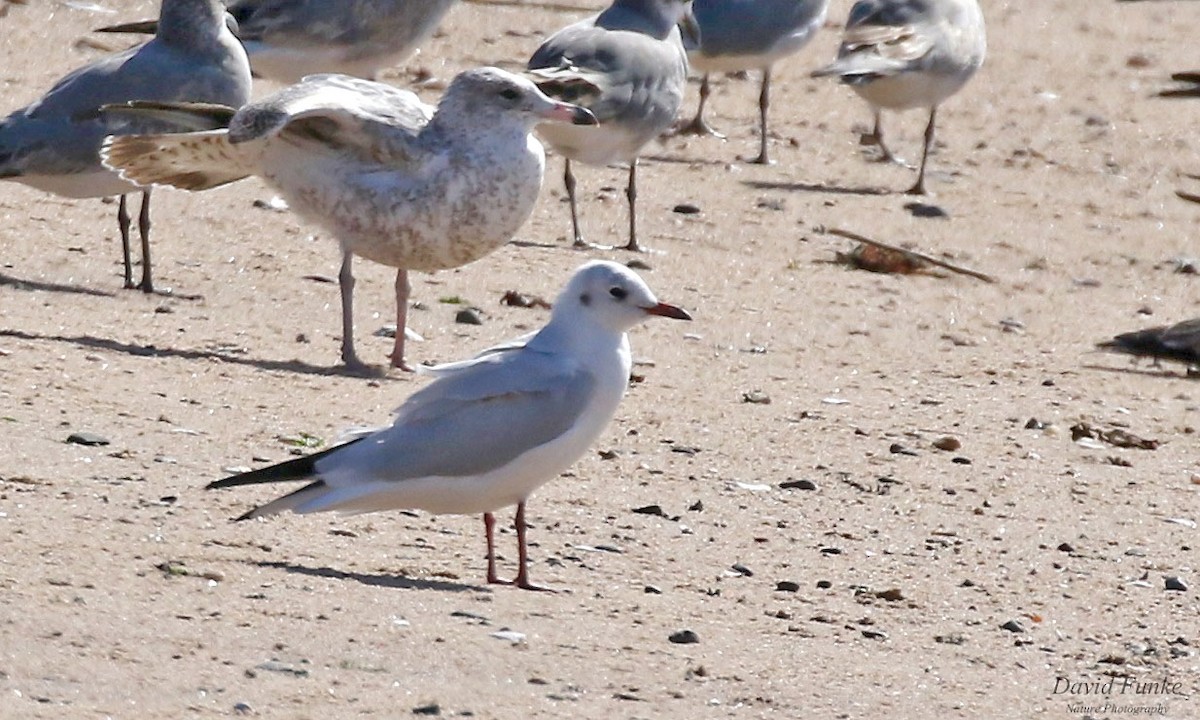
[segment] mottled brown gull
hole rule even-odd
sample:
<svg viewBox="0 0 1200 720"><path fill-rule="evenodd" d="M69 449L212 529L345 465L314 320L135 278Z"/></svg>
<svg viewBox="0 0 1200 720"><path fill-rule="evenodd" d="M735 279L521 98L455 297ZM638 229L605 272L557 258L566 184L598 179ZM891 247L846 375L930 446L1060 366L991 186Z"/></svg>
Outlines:
<svg viewBox="0 0 1200 720"><path fill-rule="evenodd" d="M456 76L434 110L410 92L375 82L338 75L313 76L229 115L227 129L179 135L112 137L103 151L107 163L138 184L165 184L190 190L204 190L257 174L278 190L296 213L331 232L341 243L342 359L353 372L366 369L353 344L353 255L398 268L395 285L397 328L391 363L407 370L404 348L410 270L429 272L462 266L487 254L509 241L530 215L542 184L544 149L530 133L536 122L595 123L586 109L548 99L529 79L495 68L477 68ZM145 107L144 112L174 114L181 109ZM212 108L193 109L194 114L215 114Z"/></svg>

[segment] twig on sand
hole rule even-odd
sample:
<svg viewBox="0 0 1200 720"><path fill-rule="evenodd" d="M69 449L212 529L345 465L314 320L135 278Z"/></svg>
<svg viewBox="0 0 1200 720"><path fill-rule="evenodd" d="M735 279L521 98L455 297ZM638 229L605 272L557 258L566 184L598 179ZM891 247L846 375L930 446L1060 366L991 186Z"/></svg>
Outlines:
<svg viewBox="0 0 1200 720"><path fill-rule="evenodd" d="M850 231L837 228L826 228L827 233L879 248L888 251L900 254L909 260L932 265L960 274L970 276L988 283L995 283L996 279L989 275L944 261L916 251L909 250L871 239Z"/></svg>

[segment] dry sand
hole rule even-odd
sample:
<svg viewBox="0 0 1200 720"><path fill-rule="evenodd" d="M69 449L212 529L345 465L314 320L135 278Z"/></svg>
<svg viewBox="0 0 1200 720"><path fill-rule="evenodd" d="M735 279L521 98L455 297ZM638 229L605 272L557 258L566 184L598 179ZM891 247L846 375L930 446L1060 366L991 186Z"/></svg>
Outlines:
<svg viewBox="0 0 1200 720"><path fill-rule="evenodd" d="M1200 316L1197 275L1177 273L1171 259L1196 255L1197 208L1173 196L1200 167L1195 130L1200 103L1152 99L1171 71L1193 68L1200 2L984 1L991 54L977 79L943 107L930 184L944 218L917 217L907 207L911 171L867 162L856 142L870 115L850 91L807 74L832 57L850 1L834 1L830 25L806 51L776 69L772 168L737 161L755 152L757 79L718 79L710 108L729 140L669 138L649 151L640 176L648 280L662 298L693 310L694 324L650 322L631 336L640 376L596 450L531 500L533 578L562 589L554 595L485 587L480 518L392 513L351 518L287 516L236 525L227 520L273 495L271 489L210 493L202 485L236 468L285 458L300 437L331 443L349 426L379 423L424 380L398 373L377 382L337 374L337 287L335 242L289 215L251 207L272 193L254 180L200 195L164 190L155 195L156 281L170 296L122 291L114 204L55 198L6 182L0 194L0 717L409 717L415 710L484 718L1026 718L1111 717L1144 707L1178 719L1200 717L1197 384L1178 369L1141 366L1090 349L1115 333ZM549 297L584 259L628 254L569 250L558 157L549 159L543 200L516 243L467 268L415 279L415 362L452 360L544 323L547 311L500 306L506 289ZM67 70L98 56L89 27L154 15L152 1L107 2L118 14L34 0L0 17L0 92L4 111L32 100ZM586 10L517 2L461 5L418 59L385 79L405 85L420 66L444 80L468 66L521 63L545 35ZM995 285L963 277L878 275L829 263L852 244L822 231L835 226L914 247L997 276ZM584 225L592 240L624 240L623 170L579 169ZM371 335L392 317L391 270L360 261L357 323L363 357L384 363L391 340ZM916 158L925 117L918 112L886 118L895 148ZM1154 451L1071 437L1078 423L1158 441ZM483 326L455 325L453 295L482 309ZM104 435L106 447L65 443L77 431ZM506 573L515 565L515 537L500 536ZM1055 692L1059 677L1106 693ZM962 443L950 452L932 446L946 436ZM699 643L670 642L683 629ZM656 503L664 516L632 512ZM805 479L815 490L780 488Z"/></svg>

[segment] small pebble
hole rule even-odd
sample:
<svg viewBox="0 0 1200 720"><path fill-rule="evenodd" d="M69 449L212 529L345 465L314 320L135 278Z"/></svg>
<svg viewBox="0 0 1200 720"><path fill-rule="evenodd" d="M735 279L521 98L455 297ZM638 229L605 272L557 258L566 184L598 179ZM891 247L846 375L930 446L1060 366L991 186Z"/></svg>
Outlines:
<svg viewBox="0 0 1200 720"><path fill-rule="evenodd" d="M915 217L920 218L944 218L949 217L948 212L939 206L917 202L911 202L902 206L907 210Z"/></svg>
<svg viewBox="0 0 1200 720"><path fill-rule="evenodd" d="M785 580L777 582L776 587L776 591L783 592L798 592L800 588L799 582Z"/></svg>
<svg viewBox="0 0 1200 720"><path fill-rule="evenodd" d="M902 454L912 456L916 456L919 454L915 451L910 449L899 443L894 443L890 445L889 450L892 454Z"/></svg>
<svg viewBox="0 0 1200 720"><path fill-rule="evenodd" d="M1023 626L1015 620L1010 620L1000 626L1000 628L1014 633L1022 633L1026 632Z"/></svg>
<svg viewBox="0 0 1200 720"><path fill-rule="evenodd" d="M70 435L65 441L70 444L77 444L85 446L106 446L110 444L110 440L97 434L86 432L78 432Z"/></svg>
<svg viewBox="0 0 1200 720"><path fill-rule="evenodd" d="M754 574L752 570L743 564L739 563L736 563L731 566L732 570L741 575L747 577L752 577Z"/></svg>
<svg viewBox="0 0 1200 720"><path fill-rule="evenodd" d="M631 512L638 514L650 515L667 518L668 516L660 505L654 504L633 508Z"/></svg>
<svg viewBox="0 0 1200 720"><path fill-rule="evenodd" d="M945 451L955 451L960 449L962 445L961 441L951 436L945 436L934 441L933 446L937 449Z"/></svg>
<svg viewBox="0 0 1200 720"><path fill-rule="evenodd" d="M482 325L483 321L478 311L472 308L465 308L458 311L455 316L455 322L459 324L476 325Z"/></svg>
<svg viewBox="0 0 1200 720"><path fill-rule="evenodd" d="M689 629L684 629L671 634L668 639L671 643L678 644L695 644L700 642L697 634L693 631Z"/></svg>
<svg viewBox="0 0 1200 720"><path fill-rule="evenodd" d="M1164 580L1166 590L1179 591L1186 591L1187 587L1183 581L1177 576L1167 576Z"/></svg>
<svg viewBox="0 0 1200 720"><path fill-rule="evenodd" d="M242 702L238 702L233 707L234 714L244 715L248 715L254 712L252 707L248 703Z"/></svg>
<svg viewBox="0 0 1200 720"><path fill-rule="evenodd" d="M817 489L816 485L812 480L806 479L801 479L797 480L791 480L785 481L780 484L780 489L793 489L809 491L813 491Z"/></svg>
<svg viewBox="0 0 1200 720"><path fill-rule="evenodd" d="M681 203L674 206L673 211L678 214L692 215L693 214L698 214L702 211L698 206L690 203Z"/></svg>
<svg viewBox="0 0 1200 720"><path fill-rule="evenodd" d="M663 594L663 590L657 586L653 585L646 585L644 588L644 593L647 594L659 595Z"/></svg>
<svg viewBox="0 0 1200 720"><path fill-rule="evenodd" d="M419 706L412 709L412 714L416 715L433 716L437 716L441 714L441 707L436 703L430 703L430 704Z"/></svg>
<svg viewBox="0 0 1200 720"><path fill-rule="evenodd" d="M828 589L832 587L832 582L827 580L821 580L816 582L816 587L819 589Z"/></svg>

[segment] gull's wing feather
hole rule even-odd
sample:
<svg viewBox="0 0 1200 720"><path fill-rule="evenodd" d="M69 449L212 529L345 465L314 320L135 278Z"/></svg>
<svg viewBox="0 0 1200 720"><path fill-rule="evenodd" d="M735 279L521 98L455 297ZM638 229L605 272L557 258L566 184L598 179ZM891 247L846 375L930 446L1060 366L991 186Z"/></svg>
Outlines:
<svg viewBox="0 0 1200 720"><path fill-rule="evenodd" d="M342 75L325 74L311 76L262 101L245 106L234 118L229 129L230 142L237 144L275 135L290 134L302 136L379 162L418 161L427 154L418 141L419 133L432 116L433 108L420 101L415 94L383 84Z"/></svg>

